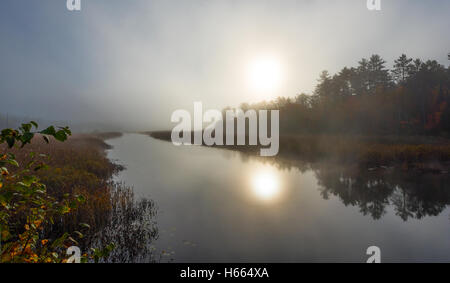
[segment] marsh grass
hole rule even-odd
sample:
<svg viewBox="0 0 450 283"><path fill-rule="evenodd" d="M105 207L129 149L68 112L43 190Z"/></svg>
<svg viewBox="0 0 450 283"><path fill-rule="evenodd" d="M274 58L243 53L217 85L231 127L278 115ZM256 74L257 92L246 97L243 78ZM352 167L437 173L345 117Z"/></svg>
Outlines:
<svg viewBox="0 0 450 283"><path fill-rule="evenodd" d="M122 184L114 184L110 186L111 206L107 217L107 225L94 237L92 247L102 247L112 242L115 244L115 248L104 261L107 262L123 263L138 262L152 262L156 260L153 255L152 244L158 237L158 230L155 218L157 212L155 203L151 200L145 199L136 200L134 196L133 189Z"/></svg>
<svg viewBox="0 0 450 283"><path fill-rule="evenodd" d="M437 137L415 136L407 136L403 137L395 136L369 136L347 135L280 135L280 144L278 157L289 159L298 159L311 162L325 160L345 163L348 165L356 165L364 168L368 168L384 166L396 166L405 169L418 169L426 171L444 171L448 168L450 160L450 141L445 138ZM240 151L254 155L259 153L259 146L216 146L216 147ZM167 141L171 140L171 131L145 132L153 138Z"/></svg>
<svg viewBox="0 0 450 283"><path fill-rule="evenodd" d="M21 149L15 148L8 150L4 147L0 147L0 152L8 151L14 153L18 162L24 164L30 162L32 153L36 153L33 158L37 163L45 162L49 168L34 173L46 186L49 194L59 200L69 196L82 195L86 201L73 210L61 219L56 219L55 223L44 229L43 238L53 239L62 233L75 234L80 231L84 236L76 239L82 252L87 252L93 247L103 247L113 242L116 247L105 261L118 262L131 262L151 258L150 243L157 238L158 231L155 224L152 220L156 213L155 205L152 201L144 199L136 200L132 188L121 184L116 184L111 181L111 177L124 168L120 165L112 163L106 156L106 150L111 147L103 140L118 137L121 133L104 133L100 134L75 134L64 143L58 143L51 141L49 145L36 136L30 145Z"/></svg>

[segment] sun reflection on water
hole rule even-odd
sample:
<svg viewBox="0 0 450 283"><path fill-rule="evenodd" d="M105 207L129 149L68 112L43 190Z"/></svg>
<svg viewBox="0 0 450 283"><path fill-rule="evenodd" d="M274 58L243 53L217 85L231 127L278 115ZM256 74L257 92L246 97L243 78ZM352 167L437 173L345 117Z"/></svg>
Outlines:
<svg viewBox="0 0 450 283"><path fill-rule="evenodd" d="M254 174L251 175L251 188L254 195L259 199L265 201L269 201L274 200L280 196L281 192L281 186L279 177L275 169L268 167L257 170Z"/></svg>

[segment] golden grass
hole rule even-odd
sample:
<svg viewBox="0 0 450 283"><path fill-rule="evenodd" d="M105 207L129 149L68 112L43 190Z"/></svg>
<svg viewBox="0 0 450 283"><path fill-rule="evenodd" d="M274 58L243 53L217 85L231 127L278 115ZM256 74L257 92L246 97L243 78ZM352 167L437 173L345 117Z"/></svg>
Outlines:
<svg viewBox="0 0 450 283"><path fill-rule="evenodd" d="M110 179L113 174L122 168L118 165L111 163L104 152L109 146L104 142L103 137L114 137L118 134L98 135L84 135L78 134L71 137L63 144L52 139L48 145L37 135L30 144L21 149L17 148L8 149L4 146L0 147L1 152L10 152L16 155L16 159L22 167L32 160L30 154L35 153L33 160L47 164L50 168L34 172L47 187L47 192L58 200L62 199L64 195L83 195L87 201L66 217L62 221L57 223L51 228L49 238L61 231L70 233L79 229L79 223L88 223L93 230L89 233L94 234L99 231L106 225L108 220L107 216L111 209L111 189ZM16 169L11 168L11 173Z"/></svg>

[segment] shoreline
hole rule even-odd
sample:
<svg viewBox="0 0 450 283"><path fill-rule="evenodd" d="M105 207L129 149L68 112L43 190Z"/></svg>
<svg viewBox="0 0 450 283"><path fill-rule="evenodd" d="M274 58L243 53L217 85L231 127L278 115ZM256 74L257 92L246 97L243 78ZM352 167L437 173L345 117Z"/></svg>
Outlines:
<svg viewBox="0 0 450 283"><path fill-rule="evenodd" d="M87 256L89 262L93 262L93 249L105 249L114 246L100 261L105 262L139 262L144 259L151 259L153 252L150 245L158 238L158 228L156 224L148 225L147 220L153 219L157 212L156 204L153 200L145 198L136 198L132 187L122 183L114 182L113 175L125 169L125 167L108 158L107 151L113 148L106 140L121 137L123 133L113 132L104 133L73 134L63 143L56 142L52 137L49 144L45 143L42 138L36 136L27 147L8 149L4 146L0 148L15 154L19 164L27 164L34 155L36 162L43 162L49 166L34 173L41 183L46 185L46 193L58 202L80 197L84 200L76 205L71 205L68 212L64 215L45 227L40 233L40 237L50 242L56 242L62 234L72 238L66 240L66 244L76 244ZM15 171L11 169L13 175Z"/></svg>
<svg viewBox="0 0 450 283"><path fill-rule="evenodd" d="M276 158L288 160L297 160L311 162L325 161L339 163L366 169L370 171L398 168L402 170L412 170L424 173L447 174L450 168L450 143L446 138L421 136L417 138L405 136L357 136L335 135L280 135L280 151ZM208 147L232 150L253 156L259 156L260 146L228 146L206 146ZM140 133L156 139L171 142L171 131L149 131Z"/></svg>

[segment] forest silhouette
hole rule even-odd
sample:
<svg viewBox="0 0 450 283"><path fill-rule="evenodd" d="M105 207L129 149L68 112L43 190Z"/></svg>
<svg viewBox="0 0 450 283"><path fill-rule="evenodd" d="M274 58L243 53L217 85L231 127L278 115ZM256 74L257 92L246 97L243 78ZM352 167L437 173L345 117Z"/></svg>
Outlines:
<svg viewBox="0 0 450 283"><path fill-rule="evenodd" d="M293 98L280 97L273 101L250 104L245 103L241 105L241 109L280 109L280 131L286 133L296 133L309 134L326 133L380 135L447 135L450 130L450 69L433 60L411 59L404 54L394 61L393 69L386 68L386 61L378 55L373 55L368 59L362 58L356 67L345 67L336 74L330 75L328 71L323 71L320 75L317 86L311 94L302 93Z"/></svg>

